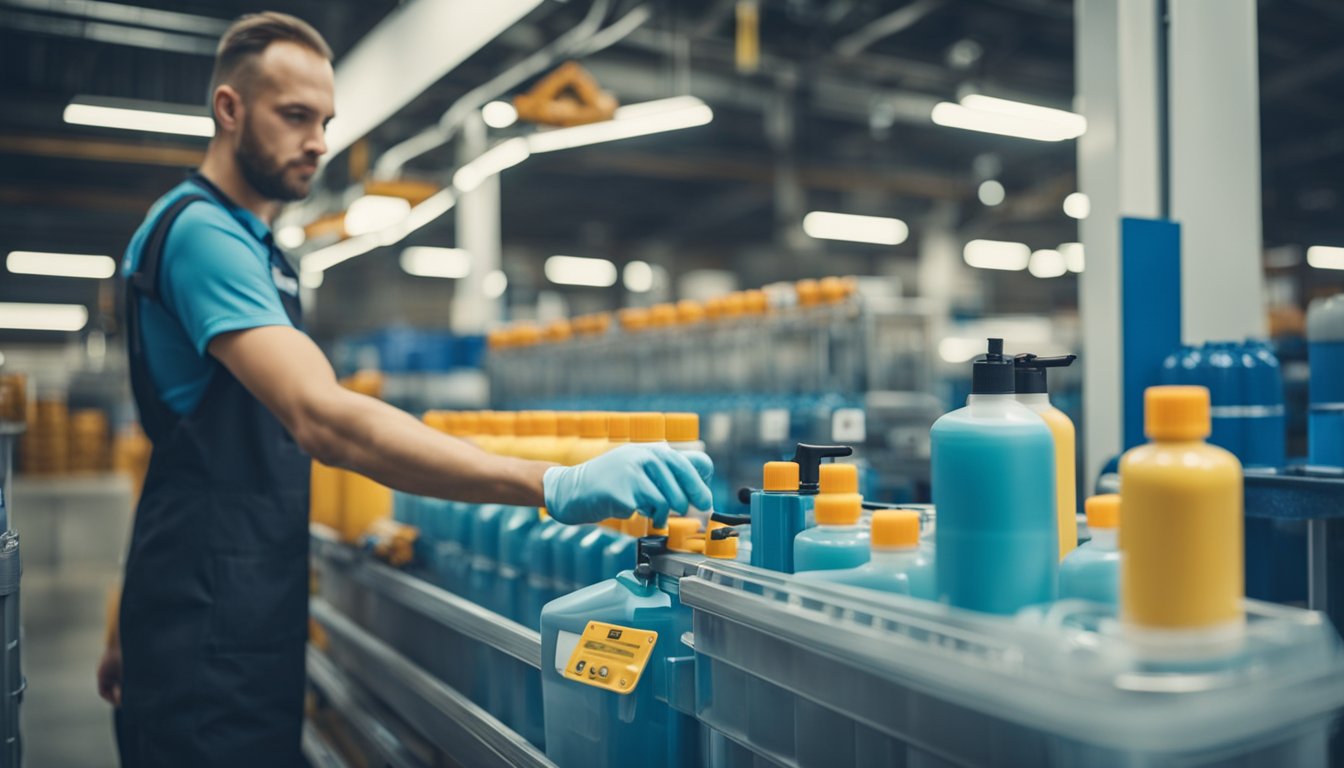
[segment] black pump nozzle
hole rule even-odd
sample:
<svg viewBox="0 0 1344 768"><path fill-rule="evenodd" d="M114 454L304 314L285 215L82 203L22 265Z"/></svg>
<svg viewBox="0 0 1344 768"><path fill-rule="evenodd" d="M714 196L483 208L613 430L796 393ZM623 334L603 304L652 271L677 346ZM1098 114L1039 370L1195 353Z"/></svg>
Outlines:
<svg viewBox="0 0 1344 768"><path fill-rule="evenodd" d="M972 389L971 394L979 395L1002 394L1013 394L1015 390L1014 385L1014 371L1015 367L1013 359L1005 357L1003 353L1003 340L999 338L989 338L987 353L976 357L973 362Z"/></svg>
<svg viewBox="0 0 1344 768"><path fill-rule="evenodd" d="M714 529L709 532L711 539L716 540L721 540L733 537L737 537L740 535L736 528L732 527L723 527Z"/></svg>
<svg viewBox="0 0 1344 768"><path fill-rule="evenodd" d="M853 454L853 448L849 446L831 445L815 445L798 443L792 461L799 465L799 493L803 495L816 495L819 491L819 468L823 459L849 456Z"/></svg>
<svg viewBox="0 0 1344 768"><path fill-rule="evenodd" d="M1015 392L1021 394L1047 393L1047 369L1054 367L1066 367L1076 360L1077 356L1072 354L1055 357L1042 357L1029 353L1022 353L1014 358Z"/></svg>
<svg viewBox="0 0 1344 768"><path fill-rule="evenodd" d="M751 524L751 519L750 515L733 515L725 513L716 512L712 512L710 516L711 521L720 523L726 526L733 526ZM747 503L751 503L749 499Z"/></svg>

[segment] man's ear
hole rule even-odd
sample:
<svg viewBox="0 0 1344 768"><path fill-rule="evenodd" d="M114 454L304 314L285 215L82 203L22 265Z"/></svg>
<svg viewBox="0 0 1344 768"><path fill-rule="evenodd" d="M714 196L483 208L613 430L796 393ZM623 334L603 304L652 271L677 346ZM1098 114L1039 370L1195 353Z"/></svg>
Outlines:
<svg viewBox="0 0 1344 768"><path fill-rule="evenodd" d="M241 95L233 86L225 84L217 87L213 95L212 104L214 116L217 123L223 130L236 130L241 123L244 109Z"/></svg>

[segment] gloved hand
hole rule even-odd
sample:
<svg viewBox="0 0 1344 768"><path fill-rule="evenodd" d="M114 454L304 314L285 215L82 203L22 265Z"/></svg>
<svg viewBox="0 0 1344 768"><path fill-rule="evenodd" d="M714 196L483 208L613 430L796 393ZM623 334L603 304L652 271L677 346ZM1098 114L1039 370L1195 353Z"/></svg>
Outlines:
<svg viewBox="0 0 1344 768"><path fill-rule="evenodd" d="M702 452L679 452L665 445L632 444L619 447L581 464L568 467L552 467L544 473L543 486L547 511L554 518L565 524L593 523L608 518L628 518L632 512L639 512L651 518L655 527L664 527L669 511L685 513L690 505L709 510L713 502L707 483L713 472L712 460Z"/></svg>

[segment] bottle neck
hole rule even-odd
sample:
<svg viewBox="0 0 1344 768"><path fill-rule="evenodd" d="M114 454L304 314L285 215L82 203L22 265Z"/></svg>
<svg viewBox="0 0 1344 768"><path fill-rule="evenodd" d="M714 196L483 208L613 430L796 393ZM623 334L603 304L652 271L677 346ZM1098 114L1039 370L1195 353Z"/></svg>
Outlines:
<svg viewBox="0 0 1344 768"><path fill-rule="evenodd" d="M869 562L875 565L897 565L919 551L918 547L872 547Z"/></svg>
<svg viewBox="0 0 1344 768"><path fill-rule="evenodd" d="M1024 405L1034 408L1042 408L1050 406L1049 397L1047 393L1022 393L1015 395L1016 400Z"/></svg>
<svg viewBox="0 0 1344 768"><path fill-rule="evenodd" d="M1091 545L1098 548L1111 549L1117 549L1118 529L1112 528L1102 528L1098 527L1089 529L1092 536L1091 541Z"/></svg>

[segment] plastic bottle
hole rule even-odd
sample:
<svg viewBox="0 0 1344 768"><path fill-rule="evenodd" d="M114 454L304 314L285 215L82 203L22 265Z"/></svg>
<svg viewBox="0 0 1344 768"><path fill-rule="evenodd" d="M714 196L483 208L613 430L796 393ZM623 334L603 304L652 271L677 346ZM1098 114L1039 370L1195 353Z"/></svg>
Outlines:
<svg viewBox="0 0 1344 768"><path fill-rule="evenodd" d="M799 494L799 465L791 461L768 462L764 465L762 490L751 493L752 545L750 563L755 566L785 573L794 573L793 539L806 528L806 516L814 498Z"/></svg>
<svg viewBox="0 0 1344 768"><path fill-rule="evenodd" d="M870 556L870 533L859 524L862 511L862 497L856 493L822 493L816 497L814 504L817 526L799 533L794 542L794 563L796 572L855 568L867 562Z"/></svg>
<svg viewBox="0 0 1344 768"><path fill-rule="evenodd" d="M930 600L936 599L934 563L919 547L920 514L912 510L880 510L874 512L871 521L871 551L869 561L855 568L801 572L798 577L803 580L826 581L903 594Z"/></svg>
<svg viewBox="0 0 1344 768"><path fill-rule="evenodd" d="M961 608L1010 615L1025 606L1053 601L1057 593L1058 544L1053 437L1040 417L1014 399L1014 367L1012 359L1004 356L1002 339L989 339L989 352L976 358L973 367L973 383L967 406L939 417L931 429L932 493L938 516L936 543L939 598Z"/></svg>
<svg viewBox="0 0 1344 768"><path fill-rule="evenodd" d="M528 554L528 546L532 529L541 522L537 509L520 507L502 507L500 513L497 562L497 575L495 583L494 610L514 621L523 623L527 588L527 572L532 566Z"/></svg>
<svg viewBox="0 0 1344 768"><path fill-rule="evenodd" d="M1308 308L1307 323L1308 354L1310 366L1309 391L1310 407L1308 421L1308 463L1315 466L1344 467L1344 293L1330 298L1312 301Z"/></svg>
<svg viewBox="0 0 1344 768"><path fill-rule="evenodd" d="M1159 660L1178 660L1222 655L1237 650L1244 635L1243 496L1242 466L1230 452L1204 442L1211 430L1209 391L1203 387L1158 386L1145 391L1145 431L1151 442L1127 451L1120 461L1121 501L1121 618L1125 633L1142 655Z"/></svg>
<svg viewBox="0 0 1344 768"><path fill-rule="evenodd" d="M611 578L624 571L633 569L636 565L636 556L639 539L649 534L649 520L641 515L633 515L621 523L620 535L605 548L602 561L603 578Z"/></svg>
<svg viewBox="0 0 1344 768"><path fill-rule="evenodd" d="M1119 600L1119 573L1121 556L1118 547L1118 538L1120 518L1120 497L1114 493L1089 497L1085 504L1087 523L1092 538L1071 553L1061 562L1059 576L1061 599L1081 599L1116 606Z"/></svg>
<svg viewBox="0 0 1344 768"><path fill-rule="evenodd" d="M556 413L557 433L552 455L552 460L563 464L567 462L570 453L578 441L581 423L581 413L569 411L561 411Z"/></svg>
<svg viewBox="0 0 1344 768"><path fill-rule="evenodd" d="M1053 439L1055 463L1057 531L1059 546L1059 556L1061 560L1077 546L1076 436L1074 424L1065 414L1050 403L1047 385L1047 369L1054 367L1068 367L1076 358L1075 354L1056 357L1041 357L1031 354L1020 354L1015 357L1015 399L1041 417L1049 429Z"/></svg>
<svg viewBox="0 0 1344 768"><path fill-rule="evenodd" d="M457 437L478 446L483 433L482 413L477 411L469 411L458 414L459 419Z"/></svg>
<svg viewBox="0 0 1344 768"><path fill-rule="evenodd" d="M1245 467L1282 468L1286 462L1286 425L1285 388L1279 361L1269 343L1259 340L1248 340L1241 349L1243 374L1246 378L1245 392L1246 396L1246 453L1241 458Z"/></svg>
<svg viewBox="0 0 1344 768"><path fill-rule="evenodd" d="M619 412L608 412L608 442L614 445L630 442L630 414Z"/></svg>
<svg viewBox="0 0 1344 768"><path fill-rule="evenodd" d="M492 426L495 438L492 444L495 453L506 456L517 456L517 443L520 438L518 430L520 419L516 411L496 412Z"/></svg>
<svg viewBox="0 0 1344 768"><path fill-rule="evenodd" d="M700 426L698 413L674 412L665 414L665 437L670 447L682 452L693 451L704 452L706 448L705 444L700 438ZM703 524L707 523L713 510L703 510L692 506L688 508L687 515L699 518Z"/></svg>
<svg viewBox="0 0 1344 768"><path fill-rule="evenodd" d="M522 458L560 463L567 457L569 446L561 443L558 434L558 422L557 413L553 411L533 411L531 415L531 429L534 440L526 447L527 453Z"/></svg>
<svg viewBox="0 0 1344 768"><path fill-rule="evenodd" d="M525 594L520 611L520 622L535 630L539 627L540 615L543 606L559 594L553 576L553 551L555 547L553 540L568 527L551 518L544 509L538 511L539 522L529 530L524 547L526 563Z"/></svg>
<svg viewBox="0 0 1344 768"><path fill-rule="evenodd" d="M578 439L572 444L564 464L571 465L582 463L598 456L610 449L613 445L608 440L608 417L604 412L584 412L580 418Z"/></svg>

